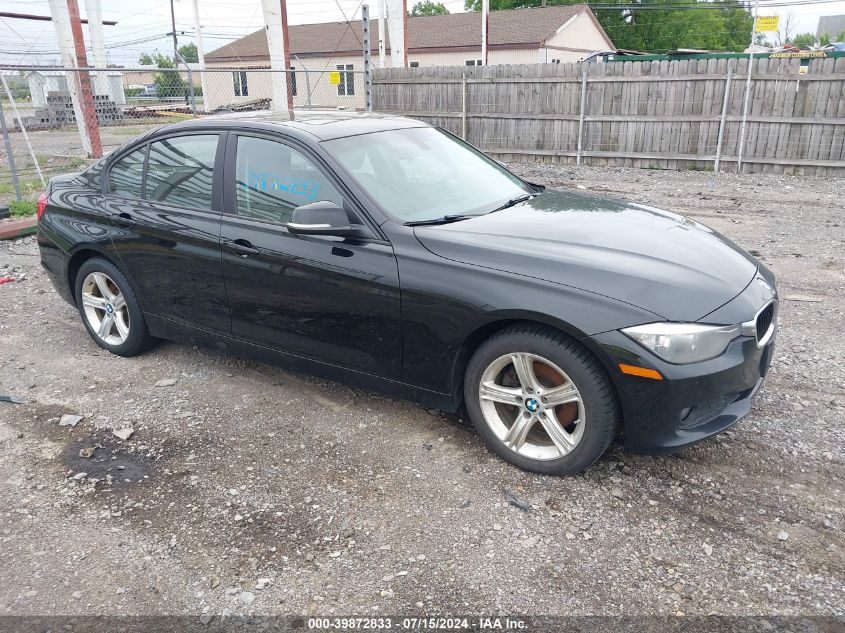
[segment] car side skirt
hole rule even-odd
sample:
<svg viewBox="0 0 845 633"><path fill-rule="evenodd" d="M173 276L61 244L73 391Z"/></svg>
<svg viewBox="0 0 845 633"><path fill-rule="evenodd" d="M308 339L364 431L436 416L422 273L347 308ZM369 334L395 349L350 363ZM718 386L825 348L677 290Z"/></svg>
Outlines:
<svg viewBox="0 0 845 633"><path fill-rule="evenodd" d="M318 377L336 381L350 386L400 399L413 401L424 406L455 413L459 405L451 394L436 392L374 375L345 368L247 342L230 336L201 329L170 319L148 314L144 314L150 333L154 336L182 344L200 345L249 360L258 361Z"/></svg>

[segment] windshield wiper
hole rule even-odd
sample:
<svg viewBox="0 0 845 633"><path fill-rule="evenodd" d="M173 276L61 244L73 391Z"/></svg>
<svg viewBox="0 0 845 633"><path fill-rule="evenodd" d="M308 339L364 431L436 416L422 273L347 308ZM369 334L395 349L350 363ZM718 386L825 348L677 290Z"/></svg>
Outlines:
<svg viewBox="0 0 845 633"><path fill-rule="evenodd" d="M408 226L437 225L460 221L474 217L478 217L478 214L453 214L449 215L445 215L438 218L423 220L407 222L404 224Z"/></svg>
<svg viewBox="0 0 845 633"><path fill-rule="evenodd" d="M514 206L518 204L529 200L532 198L532 194L526 193L512 198L506 202L502 205L489 212L491 213L509 208Z"/></svg>

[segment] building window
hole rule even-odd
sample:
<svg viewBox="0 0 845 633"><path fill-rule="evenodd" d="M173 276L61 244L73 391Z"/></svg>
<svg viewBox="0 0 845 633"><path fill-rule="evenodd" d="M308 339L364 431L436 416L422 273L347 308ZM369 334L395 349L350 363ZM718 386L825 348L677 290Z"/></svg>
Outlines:
<svg viewBox="0 0 845 633"><path fill-rule="evenodd" d="M551 63L560 64L561 62L561 60L559 59L553 59L552 58Z"/></svg>
<svg viewBox="0 0 845 633"><path fill-rule="evenodd" d="M465 63L466 66L479 66L483 65L482 60L478 59L479 60L466 60Z"/></svg>
<svg viewBox="0 0 845 633"><path fill-rule="evenodd" d="M246 71L235 71L233 74L234 92L235 96L248 96L247 75Z"/></svg>
<svg viewBox="0 0 845 633"><path fill-rule="evenodd" d="M419 62L415 61L411 62L410 61L409 65L411 68L415 68L419 67Z"/></svg>
<svg viewBox="0 0 845 633"><path fill-rule="evenodd" d="M341 64L336 66L337 70L340 71L340 82L337 87L338 95L343 96L350 96L355 94L355 77L353 72L354 64Z"/></svg>
<svg viewBox="0 0 845 633"><path fill-rule="evenodd" d="M290 70L289 75L289 88L292 96L297 96L297 84L295 68L291 66L289 69Z"/></svg>

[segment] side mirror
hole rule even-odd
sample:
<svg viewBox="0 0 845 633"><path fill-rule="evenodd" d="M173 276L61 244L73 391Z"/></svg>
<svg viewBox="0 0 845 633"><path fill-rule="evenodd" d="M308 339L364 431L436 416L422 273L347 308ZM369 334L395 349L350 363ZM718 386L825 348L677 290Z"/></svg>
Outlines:
<svg viewBox="0 0 845 633"><path fill-rule="evenodd" d="M286 228L293 234L302 235L358 236L366 235L365 227L350 224L346 212L335 203L328 201L320 201L298 207L293 210L291 221L286 224Z"/></svg>

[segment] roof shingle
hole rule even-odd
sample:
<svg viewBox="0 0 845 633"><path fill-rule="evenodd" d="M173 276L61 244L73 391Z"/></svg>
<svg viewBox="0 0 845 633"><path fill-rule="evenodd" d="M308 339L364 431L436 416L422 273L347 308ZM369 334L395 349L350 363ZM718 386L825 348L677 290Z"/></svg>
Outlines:
<svg viewBox="0 0 845 633"><path fill-rule="evenodd" d="M497 11L491 11L489 17L490 47L506 45L531 47L538 46L571 18L582 11L591 11L586 4L577 4ZM481 47L481 14L476 12L443 15L410 17L408 29L409 52L422 52L428 49L467 47ZM360 21L289 25L290 53L298 56L322 55L361 50L361 25ZM270 59L264 28L204 55L206 62L242 61L254 61ZM377 20L371 20L371 41L376 52L379 38ZM389 48L389 34L385 48Z"/></svg>

